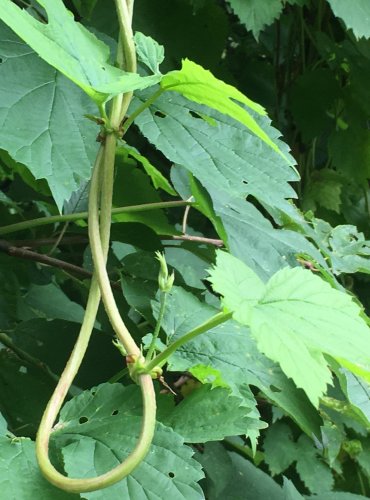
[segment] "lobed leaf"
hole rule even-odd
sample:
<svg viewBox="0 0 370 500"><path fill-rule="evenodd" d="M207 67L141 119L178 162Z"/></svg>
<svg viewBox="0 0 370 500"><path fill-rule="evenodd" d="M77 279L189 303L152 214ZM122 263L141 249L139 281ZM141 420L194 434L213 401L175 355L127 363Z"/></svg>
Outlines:
<svg viewBox="0 0 370 500"><path fill-rule="evenodd" d="M140 391L138 387L107 383L101 385L74 398L64 406L60 414L60 419L52 436L55 445L62 448L64 467L69 476L86 477L103 473L115 466L126 457L133 448L140 433L142 414ZM200 466L192 457L193 453L189 447L185 446L183 438L169 427L158 424L150 451L143 461L127 478L112 486L101 491L84 494L87 499L152 498L161 498L163 491L168 492L169 498L199 500L203 498L202 490L197 483L203 476Z"/></svg>
<svg viewBox="0 0 370 500"><path fill-rule="evenodd" d="M370 357L367 353L370 339L370 331L360 314L361 310L349 295L332 289L330 285L309 271L299 268L285 268L277 272L266 284L264 292L258 287L255 293L256 303L250 302L252 294L246 294L246 305L237 295L238 291L242 299L246 291L243 292L244 281L251 280L251 270L245 265L236 264L236 258L224 252L218 252L216 268L210 273L214 290L223 295L227 307L234 312L234 318L242 323L249 326L259 349L271 359L279 363L286 375L292 378L298 387L302 387L313 404L317 406L319 398L324 394L327 384L331 382L331 375L324 353L335 357L343 366L343 360L351 365L345 365L352 371L362 370L368 374ZM238 265L238 277L231 273L234 265Z"/></svg>
<svg viewBox="0 0 370 500"><path fill-rule="evenodd" d="M67 493L51 485L42 475L39 469L36 459L34 442L25 438L19 438L11 439L4 437L0 437L0 481L1 495L5 499L30 500L30 499L45 500L77 500L81 496Z"/></svg>
<svg viewBox="0 0 370 500"><path fill-rule="evenodd" d="M309 436L319 435L321 422L317 413L308 400L303 391L297 389L294 385L284 374L279 367L258 351L256 344L248 329L233 321L229 322L212 329L184 345L170 357L168 369L172 371L192 371L193 366L197 377L197 366L211 367L210 376L217 370L222 376L222 382L227 384L232 390L232 394L242 399L247 407L250 407L250 392L249 385L257 387L271 400L289 414ZM193 295L178 287L174 287L168 299L167 307L162 325L169 342L174 341L216 313L217 309L201 302Z"/></svg>
<svg viewBox="0 0 370 500"><path fill-rule="evenodd" d="M206 70L201 66L187 59L183 59L181 70L173 71L167 74L161 79L161 89L175 91L192 101L209 106L209 107L229 116L245 125L249 129L258 137L269 145L275 151L280 152L278 147L258 124L248 111L233 101L241 103L255 112L261 115L267 114L263 107L248 98L234 87L214 77L210 71Z"/></svg>
<svg viewBox="0 0 370 500"><path fill-rule="evenodd" d="M245 25L247 29L251 31L256 39L258 39L260 33L265 27L273 23L275 19L281 15L283 8L283 4L282 0L227 0L235 14L239 17L240 21Z"/></svg>
<svg viewBox="0 0 370 500"><path fill-rule="evenodd" d="M164 418L163 423L171 427L189 443L204 443L210 441L221 440L228 436L246 434L248 435L251 430L257 430L268 426L258 418L258 414L253 414L255 400L251 401L251 408L246 407L244 402L241 399L231 395L229 390L221 387L213 388L208 384L193 391ZM196 424L194 421L194 412L196 412Z"/></svg>
<svg viewBox="0 0 370 500"><path fill-rule="evenodd" d="M355 0L350 3L346 0L328 0L329 3L335 15L343 20L348 29L352 29L357 39L358 38L364 37L366 38L370 38L370 3L366 0Z"/></svg>
<svg viewBox="0 0 370 500"><path fill-rule="evenodd" d="M0 124L2 131L0 139L0 147L8 151L13 159L27 166L36 179L46 178L60 211L66 199L89 179L93 162L96 155L98 146L95 140L98 127L84 117L84 113L95 113L95 107L85 95L62 75L39 58L36 53L25 44L5 26L0 23L0 76L1 80L0 93Z"/></svg>
<svg viewBox="0 0 370 500"><path fill-rule="evenodd" d="M112 96L116 94L145 88L159 82L160 76L141 77L137 74L124 72L118 68L109 64L109 48L92 33L79 23L74 20L72 15L64 6L62 0L38 0L39 4L45 9L48 23L43 23L32 16L25 10L21 9L10 0L0 0L0 18L43 59L83 89L97 104L101 104Z"/></svg>

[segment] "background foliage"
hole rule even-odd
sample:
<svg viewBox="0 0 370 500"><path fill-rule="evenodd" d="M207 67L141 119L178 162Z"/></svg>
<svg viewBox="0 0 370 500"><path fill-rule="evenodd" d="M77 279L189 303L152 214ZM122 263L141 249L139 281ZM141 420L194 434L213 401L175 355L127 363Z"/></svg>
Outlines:
<svg viewBox="0 0 370 500"><path fill-rule="evenodd" d="M201 96L167 91L137 118L117 151L114 202L115 207L190 198L196 200L187 217L186 237L181 239L184 208L114 214L108 268L122 314L136 340L149 338L159 313L157 250L164 252L170 269L175 271L175 282L162 323L161 344L174 341L216 313L221 303L206 279L220 244L230 251L232 263L222 262L226 254L219 253L211 281L237 319L216 327L181 347L169 360L164 379L176 391L176 397L158 383L158 425L149 456L129 478L102 492L74 495L55 489L40 476L34 456L34 439L40 417L77 336L87 297L88 273L92 268L85 221L59 222L11 233L7 225L38 218L86 211L88 182L97 148L97 126L84 117L97 111L82 89L97 101L115 92L122 78L102 44L98 55L110 74L88 84L78 74L68 75L64 67L52 68L2 22L0 26L0 186L1 247L0 262L0 483L4 497L22 500L65 498L153 498L196 499L282 499L351 500L370 496L370 381L352 370L359 349L366 354L368 344L353 347L352 338L365 325L337 320L344 308L360 310L344 291L355 296L369 314L370 234L370 103L368 85L370 78L370 8L368 0L140 0L135 7L134 28L164 45L164 50L140 34L137 39L141 75L147 78L131 104L130 114L152 95L158 74L180 69L183 57L195 62L267 109L268 117L233 90L228 94L246 106L236 108L252 118L257 136L234 119L236 101L219 97L220 85L208 79L207 98L216 95L218 108ZM113 331L102 309L98 315L89 350L53 434L53 461L70 476L98 474L115 465L131 449L140 427L141 405L138 391L122 368L122 357L111 345ZM266 295L299 286L307 274L319 297L312 306L315 311L326 293L325 328L336 332L335 346L324 345L319 322L304 325L306 350L320 354L312 365L283 328L276 346L273 338L263 335ZM113 0L65 0L77 19L115 52L118 29ZM77 269L50 267L9 254L9 247L22 247L76 265ZM234 297L244 269L256 295L248 298L261 314L252 321ZM160 85L169 87L178 81L203 77L200 69L190 63L186 71L166 75ZM32 1L28 12L42 20L46 13ZM294 358L301 351L298 368L287 363L289 350ZM280 147L281 154L261 140L262 136ZM298 323L301 311L290 312ZM237 256L248 268L232 261Z"/></svg>

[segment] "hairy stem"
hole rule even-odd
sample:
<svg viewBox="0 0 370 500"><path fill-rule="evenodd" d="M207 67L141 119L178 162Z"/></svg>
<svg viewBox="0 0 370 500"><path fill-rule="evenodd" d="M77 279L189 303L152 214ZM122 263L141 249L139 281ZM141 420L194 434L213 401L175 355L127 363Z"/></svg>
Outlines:
<svg viewBox="0 0 370 500"><path fill-rule="evenodd" d="M147 370L149 371L153 369L157 366L163 366L169 357L171 355L180 347L191 340L203 333L227 321L232 318L232 313L220 312L209 319L186 334L182 336L170 345L163 351L145 365Z"/></svg>

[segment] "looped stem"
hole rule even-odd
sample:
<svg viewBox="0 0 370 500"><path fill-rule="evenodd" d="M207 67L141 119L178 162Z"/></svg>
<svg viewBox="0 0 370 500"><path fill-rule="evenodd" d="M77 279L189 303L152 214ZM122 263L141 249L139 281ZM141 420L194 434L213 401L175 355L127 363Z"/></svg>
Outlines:
<svg viewBox="0 0 370 500"><path fill-rule="evenodd" d="M49 437L55 416L55 411L51 408L46 410L45 415L47 414L42 433L39 433L37 443L37 453L39 465L44 476L54 485L66 491L73 493L80 493L98 490L112 485L121 480L129 474L139 465L149 449L153 437L155 425L155 412L152 411L152 402L156 400L152 380L150 375L140 375L138 381L141 388L143 403L143 418L140 436L134 449L125 460L125 461L108 472L97 477L80 479L66 477L56 470L49 460L48 453L48 447ZM59 398L59 409L64 398Z"/></svg>
<svg viewBox="0 0 370 500"><path fill-rule="evenodd" d="M77 372L87 348L88 343L94 324L101 295L108 315L117 336L127 352L138 359L141 353L126 327L117 308L106 269L106 262L109 243L112 202L115 152L117 139L116 132L131 100L132 93L114 97L105 140L99 151L95 164L90 188L89 205L89 235L95 270L91 284L88 302L80 334L69 360L42 418L36 441L36 451L38 463L43 474L51 483L68 492L81 493L104 488L121 480L140 464L148 451L154 435L156 410L156 399L151 375L145 371L135 372L135 380L141 389L143 404L143 416L141 432L135 447L123 463L106 473L97 477L80 479L66 477L55 469L51 463L48 454L50 436L54 422L70 386ZM117 60L120 66L125 61L127 71L136 71L136 59L132 36L131 22L133 1L126 4L126 0L115 0L121 29L120 37L121 43L118 50ZM105 110L101 110L103 119L106 119ZM99 196L100 198L100 223L99 220Z"/></svg>

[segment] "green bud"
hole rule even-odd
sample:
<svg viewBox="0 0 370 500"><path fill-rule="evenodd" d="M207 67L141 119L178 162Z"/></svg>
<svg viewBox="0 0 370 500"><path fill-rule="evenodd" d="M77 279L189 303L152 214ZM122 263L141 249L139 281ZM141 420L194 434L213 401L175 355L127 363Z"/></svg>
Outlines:
<svg viewBox="0 0 370 500"><path fill-rule="evenodd" d="M158 282L160 290L165 293L169 293L172 288L174 281L174 272L170 275L169 275L166 261L164 255L157 251L156 253L156 257L160 264L160 271L158 277Z"/></svg>

